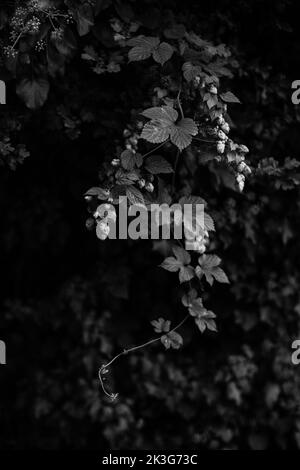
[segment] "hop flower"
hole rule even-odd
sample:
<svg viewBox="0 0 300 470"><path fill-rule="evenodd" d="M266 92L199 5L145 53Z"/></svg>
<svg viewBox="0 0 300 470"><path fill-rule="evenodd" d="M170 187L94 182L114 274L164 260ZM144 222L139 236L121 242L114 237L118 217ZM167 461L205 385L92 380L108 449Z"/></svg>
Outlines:
<svg viewBox="0 0 300 470"><path fill-rule="evenodd" d="M129 140L129 142L133 145L137 145L138 141L136 138L137 137L131 137Z"/></svg>
<svg viewBox="0 0 300 470"><path fill-rule="evenodd" d="M209 90L210 93L213 94L217 94L218 92L218 90L216 86L214 85L210 85Z"/></svg>
<svg viewBox="0 0 300 470"><path fill-rule="evenodd" d="M108 224L104 221L100 221L102 222L97 223L96 231L97 237L101 240L105 240L108 236L110 232L110 228Z"/></svg>
<svg viewBox="0 0 300 470"><path fill-rule="evenodd" d="M201 81L201 77L197 75L197 76L194 77L193 82L196 87L200 85Z"/></svg>
<svg viewBox="0 0 300 470"><path fill-rule="evenodd" d="M241 161L238 165L237 170L238 168L238 172L248 175L251 174L251 170L249 166L244 162L246 161Z"/></svg>
<svg viewBox="0 0 300 470"><path fill-rule="evenodd" d="M206 248L208 246L210 242L209 238L205 238L204 240L204 244Z"/></svg>
<svg viewBox="0 0 300 470"><path fill-rule="evenodd" d="M204 231L203 233L196 235L195 233L195 239L191 241L188 242L188 249L196 251L200 254L201 254L205 253L209 240L209 235L207 231Z"/></svg>
<svg viewBox="0 0 300 470"><path fill-rule="evenodd" d="M112 28L116 33L120 33L122 31L123 27L122 23L116 18L114 18L110 20L110 23Z"/></svg>
<svg viewBox="0 0 300 470"><path fill-rule="evenodd" d="M241 174L239 174L236 179L239 189L242 192L243 191L245 183L245 176Z"/></svg>
<svg viewBox="0 0 300 470"><path fill-rule="evenodd" d="M117 33L115 34L114 35L114 39L117 43L118 42L125 40L127 38L122 34Z"/></svg>
<svg viewBox="0 0 300 470"><path fill-rule="evenodd" d="M147 182L145 185L145 190L151 193L154 191L154 187L152 183L151 182Z"/></svg>
<svg viewBox="0 0 300 470"><path fill-rule="evenodd" d="M211 136L216 137L218 136L218 127L211 127L207 129L207 134Z"/></svg>
<svg viewBox="0 0 300 470"><path fill-rule="evenodd" d="M196 251L200 254L204 254L206 250L206 246L203 244L201 245L199 245Z"/></svg>
<svg viewBox="0 0 300 470"><path fill-rule="evenodd" d="M230 127L228 123L226 122L225 122L221 125L221 129L224 133L228 134L230 131Z"/></svg>
<svg viewBox="0 0 300 470"><path fill-rule="evenodd" d="M222 115L218 117L217 120L217 124L220 126L224 125L226 121L225 120L223 116Z"/></svg>
<svg viewBox="0 0 300 470"><path fill-rule="evenodd" d="M247 164L244 170L244 172L246 175L250 175L252 173L251 169Z"/></svg>
<svg viewBox="0 0 300 470"><path fill-rule="evenodd" d="M228 138L225 133L221 130L219 130L217 134L217 135L219 139L219 140L224 141L228 140Z"/></svg>
<svg viewBox="0 0 300 470"><path fill-rule="evenodd" d="M244 181L243 183L242 181L238 183L239 189L242 193L243 190L244 188Z"/></svg>
<svg viewBox="0 0 300 470"><path fill-rule="evenodd" d="M106 223L109 220L113 222L116 222L117 217L115 209L113 205L106 203L97 208L97 211L103 209L104 213L104 218L101 220Z"/></svg>
<svg viewBox="0 0 300 470"><path fill-rule="evenodd" d="M243 173L243 172L247 166L247 164L243 161L239 163L238 167L238 171L241 173Z"/></svg>
<svg viewBox="0 0 300 470"><path fill-rule="evenodd" d="M110 62L107 66L107 72L112 73L116 73L120 71L121 69L119 64L112 62Z"/></svg>
<svg viewBox="0 0 300 470"><path fill-rule="evenodd" d="M239 145L238 149L240 153L249 153L249 150L247 146L243 145Z"/></svg>
<svg viewBox="0 0 300 470"><path fill-rule="evenodd" d="M206 249L206 247L204 243L196 240L192 244L192 249L200 254L201 254L205 253Z"/></svg>
<svg viewBox="0 0 300 470"><path fill-rule="evenodd" d="M125 129L123 132L123 137L127 138L130 137L131 133L129 129Z"/></svg>
<svg viewBox="0 0 300 470"><path fill-rule="evenodd" d="M223 141L218 141L217 144L217 151L219 154L223 154L225 150L225 142Z"/></svg>
<svg viewBox="0 0 300 470"><path fill-rule="evenodd" d="M118 167L120 164L120 159L114 159L111 161L111 165L115 167Z"/></svg>
<svg viewBox="0 0 300 470"><path fill-rule="evenodd" d="M138 182L138 187L139 185L140 189L143 189L144 188L146 183L144 179L140 179Z"/></svg>

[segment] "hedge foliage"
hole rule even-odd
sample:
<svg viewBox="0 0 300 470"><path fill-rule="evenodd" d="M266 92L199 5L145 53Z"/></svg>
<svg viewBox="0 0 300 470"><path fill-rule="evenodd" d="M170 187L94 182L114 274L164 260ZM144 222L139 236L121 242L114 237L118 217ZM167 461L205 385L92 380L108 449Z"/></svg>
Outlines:
<svg viewBox="0 0 300 470"><path fill-rule="evenodd" d="M8 105L0 108L1 215L0 254L3 293L1 323L8 348L8 366L0 370L1 448L78 448L149 449L300 448L300 370L291 364L291 342L299 337L299 228L299 109L291 104L291 86L299 57L296 38L297 16L290 1L191 2L142 0L30 1L16 8L7 1L0 9L1 56L0 77L7 85ZM206 200L207 230L191 261L181 249L165 241L99 240L106 231L94 212L100 199L112 202L122 192L132 201L178 200L192 196ZM109 370L108 389L120 393L116 401L105 397L99 383L98 368L123 350L148 341L153 335L152 321L157 333L164 333L162 342L121 357ZM169 331L187 315L188 319L174 337ZM179 277L166 271L179 271Z"/></svg>

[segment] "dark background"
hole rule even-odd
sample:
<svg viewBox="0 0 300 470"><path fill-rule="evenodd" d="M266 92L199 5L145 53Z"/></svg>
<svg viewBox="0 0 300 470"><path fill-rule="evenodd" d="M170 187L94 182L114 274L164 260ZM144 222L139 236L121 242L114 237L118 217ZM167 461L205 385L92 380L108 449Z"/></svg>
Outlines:
<svg viewBox="0 0 300 470"><path fill-rule="evenodd" d="M291 175L285 157L299 159L299 109L291 103L291 82L300 78L297 1L249 1L152 2L156 8L171 8L176 17L190 15L190 21L203 37L230 46L240 65L230 87L244 103L229 112L236 127L233 131L236 139L251 149L249 160L254 169L264 158L275 157L281 170L274 174L254 173L242 195L213 179L209 202L217 227L215 246L231 281L230 286L214 286L208 299L218 317L218 334L201 334L188 324L183 328L184 348L178 351L164 351L160 344L122 358L111 370L109 380L112 390L120 393L118 400L112 403L104 397L97 379L98 367L125 347L142 343L153 336L150 320L161 315L176 321L182 317L176 282L173 276L157 267L162 260L161 247L150 242L114 241L101 242L84 227L87 214L83 193L97 182L97 173L103 160L111 158L117 140L122 142L122 132L130 118L131 109L142 105L144 85L130 67L125 67L120 74L97 76L76 56L68 66L64 78L53 85L47 105L29 116L14 93L14 82L9 83L7 107L0 108L1 122L21 116L23 129L18 136L19 142L25 143L31 155L13 172L5 164L0 170L0 248L1 290L0 337L7 343L7 366L0 366L0 449L149 449L300 448L300 368L291 364L291 342L300 337L299 258L299 175L295 169ZM62 104L75 121L72 136L55 110ZM97 114L92 124L82 118L82 111L91 109ZM201 182L208 169L199 170L194 178L201 194Z"/></svg>

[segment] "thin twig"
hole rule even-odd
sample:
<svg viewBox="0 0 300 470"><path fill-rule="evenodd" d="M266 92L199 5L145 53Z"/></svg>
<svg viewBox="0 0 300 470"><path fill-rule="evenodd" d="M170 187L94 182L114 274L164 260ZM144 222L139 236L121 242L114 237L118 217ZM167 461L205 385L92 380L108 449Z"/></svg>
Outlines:
<svg viewBox="0 0 300 470"><path fill-rule="evenodd" d="M181 116L182 119L184 119L184 115L183 110L180 99L180 97L182 89L182 85L180 83L180 87L177 95L177 101Z"/></svg>
<svg viewBox="0 0 300 470"><path fill-rule="evenodd" d="M168 142L168 140L167 140L148 152L146 154L142 155L143 158L147 156L160 148Z"/></svg>
<svg viewBox="0 0 300 470"><path fill-rule="evenodd" d="M63 13L50 11L48 12L45 10L41 9L40 11L44 13L45 15L50 17L50 16L54 18L57 17L62 17L67 18L70 16L67 14L63 14Z"/></svg>
<svg viewBox="0 0 300 470"><path fill-rule="evenodd" d="M125 349L111 360L111 361L103 366L103 368L107 368L113 364L117 359L123 355L126 355L136 350L140 349L149 345L159 340L160 338L161 337L147 341L147 342L137 346L131 348L126 350L127 349Z"/></svg>
<svg viewBox="0 0 300 470"><path fill-rule="evenodd" d="M11 47L11 49L14 49L16 45L21 37L24 31L24 27L18 36Z"/></svg>
<svg viewBox="0 0 300 470"><path fill-rule="evenodd" d="M115 356L111 361L104 365L103 365L99 368L98 375L101 386L102 389L106 396L113 400L119 395L117 394L109 393L106 389L104 384L104 380L102 376L108 372L108 367L112 365L116 360L122 356L138 350L148 346L160 340L165 334L157 338L148 341L142 344L123 351ZM173 332L180 328L186 321L190 316L189 313L180 323L167 333L166 334L172 333Z"/></svg>
<svg viewBox="0 0 300 470"><path fill-rule="evenodd" d="M174 167L174 171L172 179L172 187L174 193L175 191L176 175L178 165L179 161L180 154L180 150L178 148L176 155L176 157Z"/></svg>
<svg viewBox="0 0 300 470"><path fill-rule="evenodd" d="M48 16L49 20L55 32L57 29L53 22L52 18L49 14Z"/></svg>
<svg viewBox="0 0 300 470"><path fill-rule="evenodd" d="M194 137L193 140L204 142L208 143L212 143L216 144L217 141L215 140L208 140L200 138L198 138Z"/></svg>

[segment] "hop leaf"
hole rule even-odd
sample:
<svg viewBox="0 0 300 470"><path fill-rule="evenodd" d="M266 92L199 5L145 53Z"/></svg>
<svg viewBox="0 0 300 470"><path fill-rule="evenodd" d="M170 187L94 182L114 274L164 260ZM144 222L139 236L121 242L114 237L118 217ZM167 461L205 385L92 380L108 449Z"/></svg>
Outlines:
<svg viewBox="0 0 300 470"><path fill-rule="evenodd" d="M169 138L174 145L181 151L187 147L192 141L192 136L195 136L199 132L196 123L190 118L186 118L182 119L178 122L176 122L178 118L178 114L176 110L169 106L163 106L161 107L153 107L146 110L141 114L151 120L145 125L142 132L141 137L152 143L160 143L164 142Z"/></svg>
<svg viewBox="0 0 300 470"><path fill-rule="evenodd" d="M169 39L179 39L183 38L186 33L186 30L184 25L182 24L175 24L170 28L168 28L164 30L164 35Z"/></svg>
<svg viewBox="0 0 300 470"><path fill-rule="evenodd" d="M162 42L158 47L154 49L153 54L153 58L154 60L162 65L167 61L170 59L173 54L174 51L172 46L165 42Z"/></svg>
<svg viewBox="0 0 300 470"><path fill-rule="evenodd" d="M107 200L109 195L109 191L101 188L99 187L92 187L83 195L86 196L94 196L98 198L100 200Z"/></svg>
<svg viewBox="0 0 300 470"><path fill-rule="evenodd" d="M191 81L198 76L201 76L201 74L204 75L200 66L194 66L191 62L187 62L183 64L182 69L184 77L189 83Z"/></svg>
<svg viewBox="0 0 300 470"><path fill-rule="evenodd" d="M156 120L160 121L162 126L167 127L171 125L177 120L178 116L178 115L177 111L173 108L169 106L162 106L160 107L155 107L149 108L142 112L141 114L151 120Z"/></svg>
<svg viewBox="0 0 300 470"><path fill-rule="evenodd" d="M223 269L219 267L221 260L218 256L214 255L203 255L198 261L201 269L196 269L196 274L200 279L204 275L208 283L212 285L215 280L221 283L230 283L227 276Z"/></svg>
<svg viewBox="0 0 300 470"><path fill-rule="evenodd" d="M151 325L154 327L154 331L157 333L167 333L170 331L170 327L171 323L169 320L165 320L165 319L161 317L156 320L151 321Z"/></svg>
<svg viewBox="0 0 300 470"><path fill-rule="evenodd" d="M198 318L198 317L202 317L206 313L206 309L204 308L203 303L201 298L194 298L196 299L192 300L188 307L189 312L191 316Z"/></svg>
<svg viewBox="0 0 300 470"><path fill-rule="evenodd" d="M179 349L182 344L183 344L183 340L181 336L177 333L174 331L170 331L171 323L169 320L165 320L165 319L161 317L156 320L151 321L152 326L154 327L154 331L157 333L168 333L166 334L165 334L160 338L162 343L165 347L167 349L171 348L178 349Z"/></svg>
<svg viewBox="0 0 300 470"><path fill-rule="evenodd" d="M205 270L211 270L216 267L221 263L221 259L216 255L204 255L204 256L199 258L199 263L201 267Z"/></svg>
<svg viewBox="0 0 300 470"><path fill-rule="evenodd" d="M213 312L206 309L203 305L202 299L197 296L197 292L195 289L191 289L188 294L184 295L182 298L182 302L184 306L188 308L190 315L194 317L196 324L202 333L204 332L206 328L210 329L212 331L216 331L216 324L214 320L216 316Z"/></svg>
<svg viewBox="0 0 300 470"><path fill-rule="evenodd" d="M204 229L208 231L215 231L215 227L214 222L212 218L209 214L205 213L204 214Z"/></svg>
<svg viewBox="0 0 300 470"><path fill-rule="evenodd" d="M127 187L126 188L126 195L132 205L139 204L143 204L145 203L143 195L135 186L129 186Z"/></svg>
<svg viewBox="0 0 300 470"><path fill-rule="evenodd" d="M193 267L188 264L191 262L191 256L187 251L180 247L174 247L173 250L175 257L167 257L164 261L160 266L165 269L171 272L175 272L179 271L179 277L180 283L186 282L190 280L195 276L195 272Z"/></svg>
<svg viewBox="0 0 300 470"><path fill-rule="evenodd" d="M172 126L170 130L171 142L178 147L181 151L190 145L192 141L192 136L197 135L198 129L196 123L190 118L185 118L178 122L176 126Z"/></svg>
<svg viewBox="0 0 300 470"><path fill-rule="evenodd" d="M91 6L87 3L82 4L77 10L74 10L75 15L77 20L77 29L80 36L82 36L86 35L94 24L94 19L93 10Z"/></svg>
<svg viewBox="0 0 300 470"><path fill-rule="evenodd" d="M125 170L129 170L129 171L133 169L136 163L135 154L130 150L126 150L124 151L123 151L120 157L122 166Z"/></svg>
<svg viewBox="0 0 300 470"><path fill-rule="evenodd" d="M139 170L126 171L120 168L116 173L116 183L119 185L132 185L137 181L140 179L140 174Z"/></svg>
<svg viewBox="0 0 300 470"><path fill-rule="evenodd" d="M177 259L179 261L183 264L181 265L188 265L191 261L191 257L189 253L184 249L180 247L176 246L173 247L173 252Z"/></svg>
<svg viewBox="0 0 300 470"><path fill-rule="evenodd" d="M183 338L177 332L173 331L172 331L166 335L164 335L161 337L161 341L162 343L165 347L167 349L173 348L174 349L178 349L182 346L183 342Z"/></svg>
<svg viewBox="0 0 300 470"><path fill-rule="evenodd" d="M153 174L168 173L172 173L173 169L169 162L162 157L158 155L153 155L147 159L146 164L145 162L145 167L149 172Z"/></svg>
<svg viewBox="0 0 300 470"><path fill-rule="evenodd" d="M189 294L185 294L182 298L182 302L185 307L189 307L191 306L193 301L197 298L197 292L195 289L191 289L188 293Z"/></svg>
<svg viewBox="0 0 300 470"><path fill-rule="evenodd" d="M130 62L135 61L139 61L144 60L150 57L155 49L159 44L159 38L155 37L138 36L138 37L131 39L126 43L130 46L135 46L128 52L128 57Z"/></svg>
<svg viewBox="0 0 300 470"><path fill-rule="evenodd" d="M228 92L221 94L220 96L223 101L227 103L241 103L239 99L231 92L228 91Z"/></svg>
<svg viewBox="0 0 300 470"><path fill-rule="evenodd" d="M147 37L142 35L128 41L127 43L129 46L133 46L128 53L129 61L139 61L147 59L152 56L154 60L158 63L162 65L168 60L170 59L174 51L172 46L165 42L160 43L159 38L155 37Z"/></svg>
<svg viewBox="0 0 300 470"><path fill-rule="evenodd" d="M206 329L208 329L212 331L217 331L216 323L214 319L217 316L211 311L206 310L205 314L204 314L195 318L195 322L199 329L202 334Z"/></svg>
<svg viewBox="0 0 300 470"><path fill-rule="evenodd" d="M213 276L217 282L222 283L230 283L230 282L226 274L222 268L218 267L213 272Z"/></svg>
<svg viewBox="0 0 300 470"><path fill-rule="evenodd" d="M160 266L161 267L166 270L170 272L176 272L181 269L182 265L182 263L175 258L173 257L167 257Z"/></svg>
<svg viewBox="0 0 300 470"><path fill-rule="evenodd" d="M179 276L180 283L187 282L194 278L195 274L195 271L193 267L191 266L189 266L185 267L185 266L180 269Z"/></svg>
<svg viewBox="0 0 300 470"><path fill-rule="evenodd" d="M170 132L169 128L165 127L163 127L159 124L157 125L154 120L149 123L146 123L144 127L142 132L141 137L142 138L151 143L163 143L169 138Z"/></svg>
<svg viewBox="0 0 300 470"><path fill-rule="evenodd" d="M19 97L25 102L26 106L30 109L36 109L41 107L45 102L48 96L49 88L49 81L43 78L31 79L26 79L26 78L20 81L17 86L16 91Z"/></svg>

